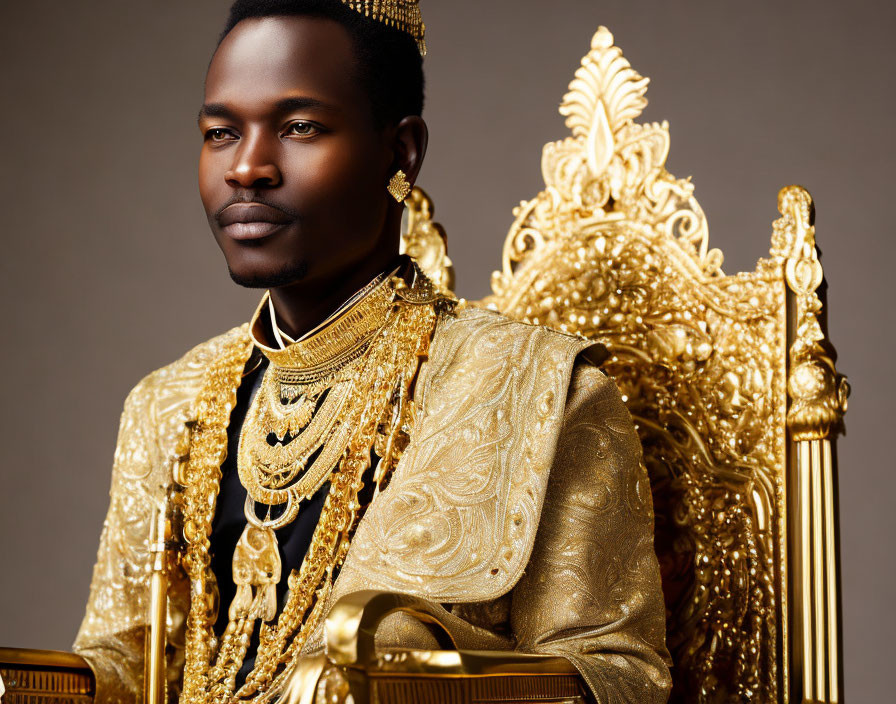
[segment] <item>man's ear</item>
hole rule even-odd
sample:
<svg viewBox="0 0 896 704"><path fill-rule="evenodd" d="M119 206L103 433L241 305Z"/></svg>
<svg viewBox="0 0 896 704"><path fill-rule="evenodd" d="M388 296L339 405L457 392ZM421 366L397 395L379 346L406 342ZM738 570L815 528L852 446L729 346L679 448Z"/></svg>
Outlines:
<svg viewBox="0 0 896 704"><path fill-rule="evenodd" d="M398 124L395 129L394 146L395 159L393 165L393 172L401 169L406 175L409 182L414 185L418 175L426 152L428 141L428 127L421 116L406 116Z"/></svg>

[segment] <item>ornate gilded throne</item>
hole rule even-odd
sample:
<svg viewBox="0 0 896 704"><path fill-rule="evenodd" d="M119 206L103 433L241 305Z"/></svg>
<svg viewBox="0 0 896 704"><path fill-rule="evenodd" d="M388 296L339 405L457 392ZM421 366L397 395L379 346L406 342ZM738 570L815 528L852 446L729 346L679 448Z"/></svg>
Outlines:
<svg viewBox="0 0 896 704"><path fill-rule="evenodd" d="M504 247L502 268L492 276L493 294L477 303L523 320L601 340L611 353L603 368L616 380L639 430L654 497L657 551L661 564L667 611L667 642L674 661L672 702L842 702L834 438L841 428L848 387L837 371L824 331L823 278L814 237L814 207L807 191L793 185L780 190L769 258L760 259L754 272L725 275L719 250L709 248L707 223L688 179L677 179L664 169L670 143L667 123L635 123L645 106L648 80L631 68L606 28L599 29L561 104L571 136L544 146L542 165L546 189L518 207ZM380 620L398 609L431 621L424 605L408 597L370 594L340 602L329 617L330 660L310 664L303 681L316 682L326 668L343 673L342 686L302 688L292 701L309 701L314 688L328 701L341 701L350 688L355 702L472 702L585 701L575 670L561 659L519 654L442 651L377 654L372 637ZM415 188L403 245L442 287L452 286L442 229L432 220L432 202ZM38 701L10 685L10 674L49 665L0 650L0 671L9 689L4 702ZM65 701L83 701L90 688L77 679L78 692ZM78 672L70 657L56 667Z"/></svg>

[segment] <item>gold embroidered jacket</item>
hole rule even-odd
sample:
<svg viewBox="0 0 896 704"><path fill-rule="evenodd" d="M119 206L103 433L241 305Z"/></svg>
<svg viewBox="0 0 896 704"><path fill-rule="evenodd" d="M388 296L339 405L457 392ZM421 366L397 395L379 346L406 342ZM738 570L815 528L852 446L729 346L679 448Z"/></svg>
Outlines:
<svg viewBox="0 0 896 704"><path fill-rule="evenodd" d="M653 520L650 490L635 429L614 383L579 355L589 342L482 310L465 309L440 321L417 387L418 425L387 489L372 503L358 527L330 600L366 588L405 593L431 600L460 648L511 649L565 656L577 666L598 702L666 702L670 686L663 600L653 542ZM110 508L105 521L86 614L74 646L97 673L97 703L138 701L142 690L144 629L147 617L149 564L148 539L151 508L162 500L175 443L201 386L207 364L229 346L246 339L247 326L241 326L196 347L178 361L147 376L129 394L123 411L113 470ZM189 599L188 583L174 575L169 593L169 678L176 686L183 669L183 625ZM383 647L435 647L429 632L401 613L385 621L377 637ZM306 642L305 654L319 652L324 646L322 627Z"/></svg>

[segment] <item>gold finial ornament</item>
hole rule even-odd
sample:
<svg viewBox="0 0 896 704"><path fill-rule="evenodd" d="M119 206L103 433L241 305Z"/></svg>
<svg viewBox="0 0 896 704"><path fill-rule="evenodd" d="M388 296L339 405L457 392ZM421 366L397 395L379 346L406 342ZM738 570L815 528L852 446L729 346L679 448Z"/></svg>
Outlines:
<svg viewBox="0 0 896 704"><path fill-rule="evenodd" d="M403 203L409 194L411 193L412 187L403 170L399 169L392 177L387 187L388 191L395 199L398 203Z"/></svg>
<svg viewBox="0 0 896 704"><path fill-rule="evenodd" d="M425 28L419 8L419 0L342 0L345 5L358 12L409 34L415 39L421 56L426 56L426 47L424 39Z"/></svg>

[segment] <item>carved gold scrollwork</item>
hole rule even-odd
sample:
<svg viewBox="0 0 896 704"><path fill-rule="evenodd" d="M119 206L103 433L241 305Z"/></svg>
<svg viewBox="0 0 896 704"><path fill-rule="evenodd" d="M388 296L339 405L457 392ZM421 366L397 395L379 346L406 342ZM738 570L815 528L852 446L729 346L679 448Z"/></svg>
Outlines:
<svg viewBox="0 0 896 704"><path fill-rule="evenodd" d="M502 272L493 274L492 287L495 295L506 301L513 291L526 287L514 272L520 263L549 256L557 239L569 235L573 223L578 231L607 221L622 221L650 225L657 233L676 239L682 250L678 265L699 278L721 275L722 256L718 250L709 250L706 219L694 196L691 181L672 177L664 168L669 148L668 123L637 124L633 122L647 104L645 96L648 79L640 76L613 44L612 34L602 26L592 39L591 50L578 69L560 108L573 135L545 146L541 165L547 189L515 210L516 217L504 246Z"/></svg>
<svg viewBox="0 0 896 704"><path fill-rule="evenodd" d="M400 251L412 257L437 288L442 291L452 291L454 286L454 272L453 265L447 254L447 237L443 227L433 220L434 208L431 198L419 187L415 187L405 201L407 208L407 222L402 235Z"/></svg>
<svg viewBox="0 0 896 704"><path fill-rule="evenodd" d="M816 290L821 281L806 192L794 187L782 190L782 219L775 224L771 257L760 260L755 271L725 276L720 251L709 248L707 223L689 180L676 178L664 169L670 143L667 123L635 124L645 105L647 81L628 64L606 28L599 29L560 106L572 136L545 146L542 161L545 189L518 207L504 246L502 269L492 275L493 294L479 303L517 318L596 338L612 352L604 367L616 381L638 427L653 488L656 517L656 545L661 564L668 611L668 644L675 660L673 702L784 701L787 684L787 569L778 569L787 561L787 422L796 438L830 432L844 411L844 387L823 347ZM787 416L788 387L787 286L797 297L800 324L790 353L792 406Z"/></svg>

